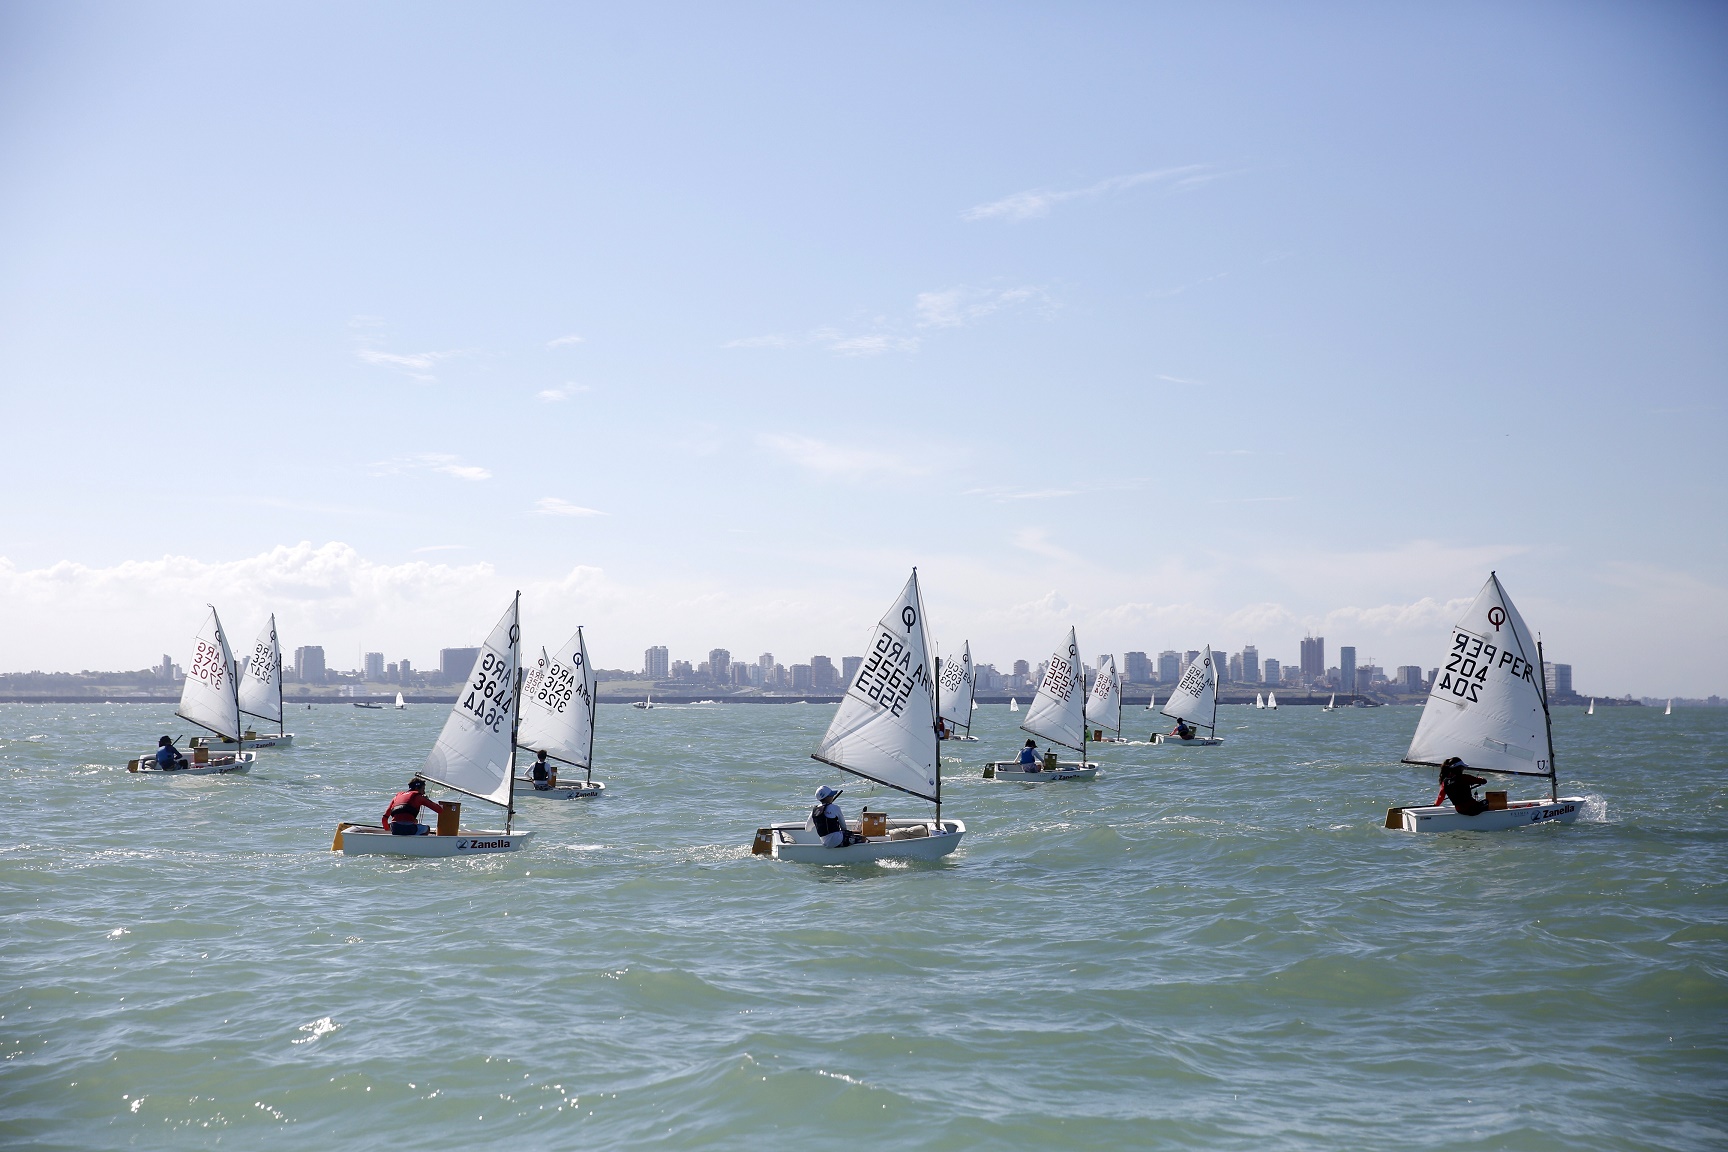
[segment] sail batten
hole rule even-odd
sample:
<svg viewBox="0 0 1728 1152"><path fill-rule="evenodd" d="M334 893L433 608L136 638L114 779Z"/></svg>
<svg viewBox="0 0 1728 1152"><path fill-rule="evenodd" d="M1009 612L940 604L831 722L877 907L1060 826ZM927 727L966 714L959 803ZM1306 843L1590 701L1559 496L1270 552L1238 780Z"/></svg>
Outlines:
<svg viewBox="0 0 1728 1152"><path fill-rule="evenodd" d="M963 645L959 660L944 661L939 678L939 717L963 732L970 729L975 687L975 672L967 640Z"/></svg>
<svg viewBox="0 0 1728 1152"><path fill-rule="evenodd" d="M519 666L519 602L514 600L483 645L440 734L420 773L428 780L508 808L513 785L511 764L512 736L518 706L517 673Z"/></svg>
<svg viewBox="0 0 1728 1152"><path fill-rule="evenodd" d="M240 679L239 692L239 708L242 713L274 722L280 726L283 722L281 685L282 681L281 652L273 612L258 636Z"/></svg>
<svg viewBox="0 0 1728 1152"><path fill-rule="evenodd" d="M176 712L180 717L207 729L227 740L236 740L240 734L239 701L234 660L215 608L211 605L208 617L196 636L194 654L187 668L181 700Z"/></svg>
<svg viewBox="0 0 1728 1152"><path fill-rule="evenodd" d="M935 725L936 695L929 661L922 603L915 570L894 602L876 625L863 662L848 687L824 736L812 757L824 763L932 802L939 801L938 751Z"/></svg>
<svg viewBox="0 0 1728 1152"><path fill-rule="evenodd" d="M1177 686L1161 710L1164 715L1175 719L1184 720L1209 730L1215 730L1217 685L1217 677L1211 650L1208 644L1199 659L1189 665L1180 678Z"/></svg>
<svg viewBox="0 0 1728 1152"><path fill-rule="evenodd" d="M1033 735L1080 752L1084 752L1084 733L1086 697L1075 631L1071 625L1065 647L1053 653L1042 680L1020 727Z"/></svg>
<svg viewBox="0 0 1728 1152"><path fill-rule="evenodd" d="M546 750L549 758L587 770L591 767L596 681L588 656L581 627L552 656L542 647L539 664L524 675L517 746L530 751Z"/></svg>
<svg viewBox="0 0 1728 1152"><path fill-rule="evenodd" d="M1121 729L1121 686L1113 655L1108 658L1107 664L1101 662L1092 690L1088 695L1085 707L1085 721L1095 727L1119 733Z"/></svg>
<svg viewBox="0 0 1728 1152"><path fill-rule="evenodd" d="M1455 625L1405 760L1410 763L1436 766L1455 756L1470 767L1510 775L1551 776L1553 771L1539 652L1530 632L1495 574L1491 574L1475 601Z"/></svg>

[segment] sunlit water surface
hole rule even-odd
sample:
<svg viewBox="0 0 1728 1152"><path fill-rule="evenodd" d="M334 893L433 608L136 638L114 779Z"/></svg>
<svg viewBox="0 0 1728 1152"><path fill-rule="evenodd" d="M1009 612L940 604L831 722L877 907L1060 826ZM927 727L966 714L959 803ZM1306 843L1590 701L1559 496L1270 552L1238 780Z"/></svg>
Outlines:
<svg viewBox="0 0 1728 1152"><path fill-rule="evenodd" d="M8 821L0 853L0 1143L13 1147L444 1148L466 1146L850 1147L1473 1148L1723 1148L1728 1141L1728 917L1724 771L1728 710L1566 710L1555 719L1564 790L1593 798L1579 824L1496 834L1407 835L1382 829L1385 805L1430 800L1432 775L1399 763L1418 710L1225 709L1221 749L1105 747L1098 782L1031 787L983 782L978 767L1019 743L1005 707L980 709L980 743L946 746L945 811L971 828L960 851L937 865L810 868L750 856L756 826L804 815L813 788L841 776L806 757L832 712L819 706L603 707L598 742L605 800L523 803L519 824L539 832L523 854L412 863L329 852L338 819L372 819L429 749L445 708L298 710L292 751L264 751L249 778L128 776L124 758L188 727L155 705L0 705L0 779ZM929 810L900 794L848 786L848 812L864 797L900 816ZM470 825L497 825L472 801Z"/></svg>

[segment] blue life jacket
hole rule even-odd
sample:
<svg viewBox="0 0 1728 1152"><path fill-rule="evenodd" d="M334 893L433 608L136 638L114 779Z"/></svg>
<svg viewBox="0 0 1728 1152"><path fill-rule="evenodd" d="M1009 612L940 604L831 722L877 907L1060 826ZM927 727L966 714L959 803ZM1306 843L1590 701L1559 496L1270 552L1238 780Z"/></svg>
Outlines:
<svg viewBox="0 0 1728 1152"><path fill-rule="evenodd" d="M1023 748L1020 753L1019 760L1019 764L1036 764L1038 761L1035 748Z"/></svg>

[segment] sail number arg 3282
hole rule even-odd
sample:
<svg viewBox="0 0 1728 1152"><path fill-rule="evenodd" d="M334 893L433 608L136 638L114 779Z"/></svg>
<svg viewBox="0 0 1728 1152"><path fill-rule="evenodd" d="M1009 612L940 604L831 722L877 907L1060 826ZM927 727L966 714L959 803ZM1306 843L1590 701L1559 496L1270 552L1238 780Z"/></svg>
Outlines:
<svg viewBox="0 0 1728 1152"><path fill-rule="evenodd" d="M463 712L495 733L502 731L502 725L510 718L513 671L510 661L488 649L484 652L460 705Z"/></svg>
<svg viewBox="0 0 1728 1152"><path fill-rule="evenodd" d="M925 670L922 663L913 669L911 649L904 640L895 636L887 629L879 626L871 649L849 691L875 707L888 709L896 718L901 715L913 689L925 681Z"/></svg>
<svg viewBox="0 0 1728 1152"><path fill-rule="evenodd" d="M1501 670L1514 679L1521 679L1535 685L1534 665L1523 658L1461 628L1455 627L1451 648L1433 690L1458 704L1479 703L1479 690L1487 683L1490 670Z"/></svg>

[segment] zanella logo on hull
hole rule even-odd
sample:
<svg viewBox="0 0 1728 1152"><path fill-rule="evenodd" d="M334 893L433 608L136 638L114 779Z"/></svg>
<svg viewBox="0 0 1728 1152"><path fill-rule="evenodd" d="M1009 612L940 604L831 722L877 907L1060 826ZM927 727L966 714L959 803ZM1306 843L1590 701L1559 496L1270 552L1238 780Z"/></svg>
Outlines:
<svg viewBox="0 0 1728 1152"><path fill-rule="evenodd" d="M510 849L512 841L507 838L484 840L464 838L458 841L457 851L472 851L505 850Z"/></svg>

